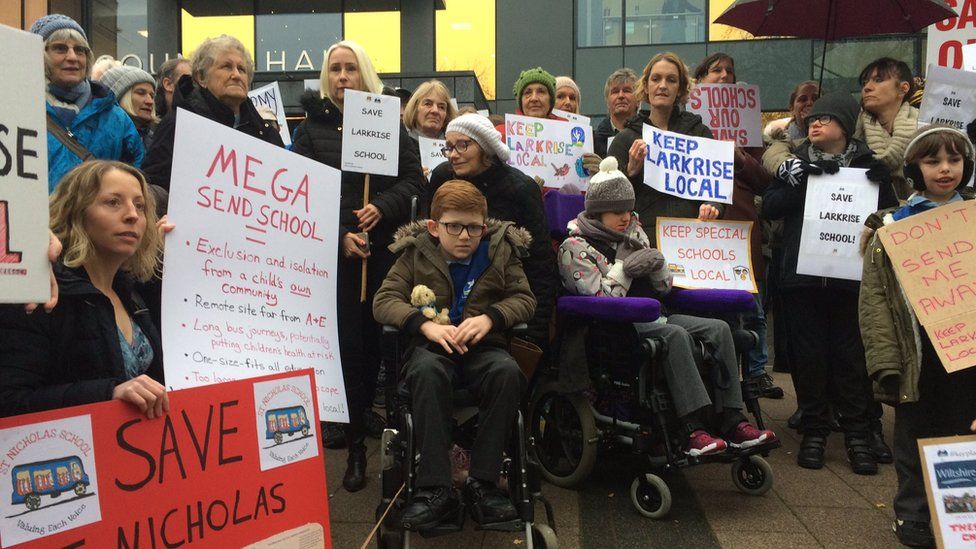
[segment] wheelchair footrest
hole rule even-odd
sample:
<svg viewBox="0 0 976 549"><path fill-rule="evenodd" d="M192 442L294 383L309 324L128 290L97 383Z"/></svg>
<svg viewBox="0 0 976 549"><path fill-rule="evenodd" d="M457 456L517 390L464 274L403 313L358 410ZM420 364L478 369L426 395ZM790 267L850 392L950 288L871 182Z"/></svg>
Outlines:
<svg viewBox="0 0 976 549"><path fill-rule="evenodd" d="M741 387L742 397L745 401L758 399L762 396L762 392L758 378L747 378L741 382Z"/></svg>
<svg viewBox="0 0 976 549"><path fill-rule="evenodd" d="M508 532L524 532L525 524L522 519L515 519L510 521L491 523L480 525L476 525L475 530L505 531Z"/></svg>
<svg viewBox="0 0 976 549"><path fill-rule="evenodd" d="M463 504L459 506L456 517L452 520L446 520L433 527L416 531L423 537L427 538L436 537L461 531L463 528L466 515L466 509Z"/></svg>

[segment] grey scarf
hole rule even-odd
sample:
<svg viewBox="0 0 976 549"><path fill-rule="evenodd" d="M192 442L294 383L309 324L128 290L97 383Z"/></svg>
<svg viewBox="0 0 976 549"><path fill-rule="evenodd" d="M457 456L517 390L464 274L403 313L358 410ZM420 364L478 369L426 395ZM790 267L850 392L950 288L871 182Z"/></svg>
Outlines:
<svg viewBox="0 0 976 549"><path fill-rule="evenodd" d="M622 260L635 251L644 247L638 240L626 232L622 232L611 229L605 226L601 221L587 216L585 212L581 212L576 219L578 229L581 235L587 238L596 240L608 243L616 248L616 260ZM633 226L634 221L630 222Z"/></svg>

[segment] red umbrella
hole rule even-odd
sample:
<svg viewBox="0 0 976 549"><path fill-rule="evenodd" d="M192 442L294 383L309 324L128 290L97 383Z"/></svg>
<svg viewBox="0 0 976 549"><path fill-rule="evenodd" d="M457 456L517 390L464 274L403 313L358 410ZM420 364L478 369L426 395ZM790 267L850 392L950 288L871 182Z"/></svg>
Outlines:
<svg viewBox="0 0 976 549"><path fill-rule="evenodd" d="M790 36L828 41L843 38L882 34L913 33L944 19L957 16L945 0L737 0L714 21L744 30L755 36ZM820 78L822 84L826 47L824 47Z"/></svg>

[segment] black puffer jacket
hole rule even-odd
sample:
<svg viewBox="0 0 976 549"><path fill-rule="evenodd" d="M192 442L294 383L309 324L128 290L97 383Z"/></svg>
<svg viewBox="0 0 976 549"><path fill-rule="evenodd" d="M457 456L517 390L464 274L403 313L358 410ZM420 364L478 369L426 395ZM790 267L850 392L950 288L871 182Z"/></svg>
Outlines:
<svg viewBox="0 0 976 549"><path fill-rule="evenodd" d="M656 247L656 231L653 229L659 216L697 219L702 201L690 200L657 191L643 183L643 167L630 179L635 191L635 210L646 227L651 247ZM643 109L628 121L625 128L618 133L609 147L608 155L616 157L621 170L626 173L630 149L635 140L642 139L643 124L651 124L649 111ZM699 115L674 108L668 123L668 131L675 133L697 137L713 138L712 134ZM720 214L724 213L725 205L717 203L710 203L718 209Z"/></svg>
<svg viewBox="0 0 976 549"><path fill-rule="evenodd" d="M142 167L150 183L161 186L168 191L170 187L177 109L182 108L226 126L234 128L235 116L232 110L221 102L208 90L195 85L190 75L184 75L179 81L173 97L174 109L167 114L156 128L152 138L152 143ZM250 100L245 100L240 106L240 121L236 129L243 133L280 147L284 146L279 133L271 124L261 118Z"/></svg>
<svg viewBox="0 0 976 549"><path fill-rule="evenodd" d="M530 232L532 238L528 257L522 258L523 267L537 304L533 319L529 324L530 336L542 343L548 340L549 322L560 283L556 269L555 259L539 188L534 180L520 171L507 165L495 164L476 177L461 177L477 186L486 197L489 217L505 221L510 221ZM430 193L426 206L429 212L430 199L438 187L445 182L457 178L450 163L445 161L432 171L429 186Z"/></svg>
<svg viewBox="0 0 976 549"><path fill-rule="evenodd" d="M375 205L382 213L382 220L370 233L372 250L382 250L392 243L392 236L396 228L410 220L410 205L413 196L421 196L424 191L423 175L417 142L410 138L401 123L400 132L399 171L397 177L374 175L370 176L370 203ZM295 131L292 151L337 169L341 169L342 137L342 112L329 100L320 98L316 91L303 95L302 104L308 116ZM363 207L364 174L343 171L341 181L340 220L340 240L348 232L359 232L357 218L353 212Z"/></svg>
<svg viewBox="0 0 976 549"><path fill-rule="evenodd" d="M55 270L59 291L59 302L50 314L39 310L28 316L20 306L0 306L0 417L41 411L110 400L115 386L127 380L113 307L108 298L92 285L84 268L71 269L57 263ZM162 351L158 332L127 274L119 273L112 285L128 313L146 336L152 346L154 357L147 374L158 382L163 383Z"/></svg>
<svg viewBox="0 0 976 549"><path fill-rule="evenodd" d="M856 295L860 285L858 281L803 275L796 273L804 214L804 208L807 185L803 184L796 187L776 176L771 186L763 195L762 217L769 220L784 219L782 242L784 251L779 269L780 277L778 286L781 291L811 287L826 288L850 292ZM876 159L870 148L862 141L853 140L858 145L849 167L854 168L870 169L875 167L882 168L887 177L879 185L879 195L876 211L897 206L898 202L888 169L882 162ZM794 156L808 162L810 145L807 139L794 150Z"/></svg>

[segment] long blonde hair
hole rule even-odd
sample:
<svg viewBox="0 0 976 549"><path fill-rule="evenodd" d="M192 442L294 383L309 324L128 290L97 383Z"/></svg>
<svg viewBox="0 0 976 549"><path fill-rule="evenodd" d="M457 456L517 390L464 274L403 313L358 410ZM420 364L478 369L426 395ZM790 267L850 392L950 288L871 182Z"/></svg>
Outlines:
<svg viewBox="0 0 976 549"><path fill-rule="evenodd" d="M356 59L361 79L361 83L364 89L359 90L375 94L382 94L383 86L371 60L363 48L358 43L347 40L343 40L334 44L326 51L320 75L320 97L334 102L329 93L329 82L328 78L329 68L329 60L333 52L340 47L350 50Z"/></svg>
<svg viewBox="0 0 976 549"><path fill-rule="evenodd" d="M438 80L430 80L419 85L404 108L403 121L407 129L412 130L416 129L417 123L416 118L420 103L425 98L433 95L442 97L447 104L447 111L443 126L440 133L443 134L448 124L459 114L451 100L450 93L445 84Z"/></svg>
<svg viewBox="0 0 976 549"><path fill-rule="evenodd" d="M62 178L50 199L50 228L63 244L62 260L65 265L72 268L82 266L93 257L95 250L90 238L85 229L85 218L88 207L92 205L99 192L103 178L110 170L118 170L137 178L145 203L146 228L137 251L121 267L139 281L147 281L157 272L162 248L162 241L155 227L157 220L154 198L142 173L137 169L121 162L104 160L91 160L78 165Z"/></svg>

